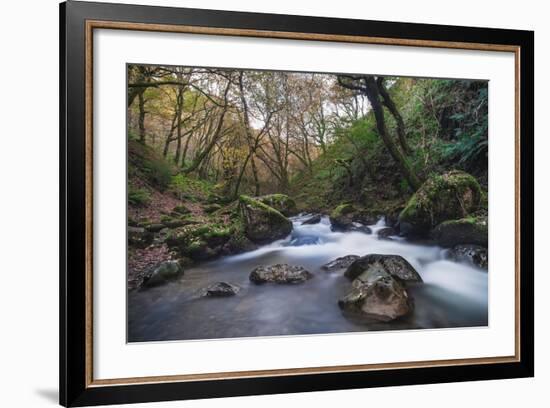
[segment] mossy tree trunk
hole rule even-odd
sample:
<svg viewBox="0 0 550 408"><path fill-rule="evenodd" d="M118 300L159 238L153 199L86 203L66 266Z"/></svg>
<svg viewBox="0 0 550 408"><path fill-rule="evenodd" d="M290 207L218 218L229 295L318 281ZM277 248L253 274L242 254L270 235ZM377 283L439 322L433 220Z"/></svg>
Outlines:
<svg viewBox="0 0 550 408"><path fill-rule="evenodd" d="M382 96L382 102L393 116L396 122L397 126L398 140L402 150L406 155L410 155L413 152L408 143L406 135L406 130L403 119L394 102L389 93L385 87L384 82L384 77L378 77L376 82L381 96Z"/></svg>
<svg viewBox="0 0 550 408"><path fill-rule="evenodd" d="M257 144L255 142L250 123L248 103L245 95L243 79L244 74L241 70L238 81L240 97L243 110L243 119L249 151L248 155L253 175L255 192L255 196L260 196L260 187L257 168L254 157L256 153ZM238 195L238 190L244 169L246 166L246 162L245 162L236 188L235 195Z"/></svg>
<svg viewBox="0 0 550 408"><path fill-rule="evenodd" d="M378 133L390 154L399 167L401 173L411 188L416 191L421 185L421 181L407 159L399 148L389 134L386 126L379 88L376 81L376 77L372 76L348 75L339 75L338 78L339 85L352 90L358 91L366 95L371 105L374 114Z"/></svg>
<svg viewBox="0 0 550 408"><path fill-rule="evenodd" d="M183 99L183 90L181 86L178 90L176 101L176 116L177 114L176 123L176 150L174 158L174 162L176 165L179 163L181 152L181 143L182 135L181 131L182 123Z"/></svg>
<svg viewBox="0 0 550 408"><path fill-rule="evenodd" d="M144 93L145 89L144 87L140 93L139 91L138 98L139 112L138 121L139 135L139 139L140 143L145 144L145 137L146 133L145 128L145 117L146 113L145 108L145 102Z"/></svg>
<svg viewBox="0 0 550 408"><path fill-rule="evenodd" d="M226 114L229 109L229 105L228 96L231 85L231 80L228 80L223 94L223 98L224 104L222 105L221 112L217 120L215 129L209 143L197 154L193 160L190 165L182 170L184 174L188 174L193 172L198 169L204 159L205 159L221 137L223 133L223 128Z"/></svg>

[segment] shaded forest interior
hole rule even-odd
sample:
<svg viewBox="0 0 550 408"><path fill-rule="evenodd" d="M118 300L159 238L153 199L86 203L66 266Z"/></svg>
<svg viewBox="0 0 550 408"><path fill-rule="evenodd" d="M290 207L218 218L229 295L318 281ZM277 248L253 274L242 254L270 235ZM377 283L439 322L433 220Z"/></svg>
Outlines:
<svg viewBox="0 0 550 408"><path fill-rule="evenodd" d="M430 79L341 74L300 73L165 66L128 65L128 181L129 225L154 233L168 228L167 245L150 246L152 237L140 235L130 240L130 269L135 271L135 282L139 281L141 273L155 262L175 257L174 248L190 262L245 250L275 237L253 237L238 205L251 199L286 216L300 212L331 214L331 221L343 217L355 221L382 215L402 234L430 236L438 222L466 217L486 217L488 141L488 85L487 81ZM464 182L473 186L475 205L468 207L469 195L459 198L460 214L444 214L443 209L428 206L454 207L444 200L436 205L428 187L438 188L444 183L454 186ZM416 205L414 214L410 207L413 197Z"/></svg>

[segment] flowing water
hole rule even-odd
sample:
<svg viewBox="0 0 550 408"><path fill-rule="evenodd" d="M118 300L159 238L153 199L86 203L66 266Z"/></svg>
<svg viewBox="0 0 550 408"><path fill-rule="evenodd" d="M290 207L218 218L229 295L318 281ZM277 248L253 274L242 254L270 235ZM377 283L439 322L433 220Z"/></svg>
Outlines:
<svg viewBox="0 0 550 408"><path fill-rule="evenodd" d="M466 264L445 260L445 250L439 247L409 243L398 237L387 240L377 238L377 231L384 227L383 219L371 227L373 234L358 232L331 232L328 217L323 217L321 223L313 225L300 225L307 216L293 217L294 228L290 236L250 252L222 258L188 269L178 281L146 290L128 292L128 338L129 342L307 334L352 332L357 331L486 326L488 321L488 273ZM343 275L343 269L327 272L319 267L338 257L353 254L362 256L370 253L401 255L411 263L425 282L408 289L415 302L414 312L405 318L386 323L367 324L351 320L342 315L336 301L349 291L351 283ZM283 263L303 266L315 275L303 284L286 285L268 284L257 285L249 281L249 274L256 266ZM201 297L202 289L221 280L242 287L236 296L219 298Z"/></svg>

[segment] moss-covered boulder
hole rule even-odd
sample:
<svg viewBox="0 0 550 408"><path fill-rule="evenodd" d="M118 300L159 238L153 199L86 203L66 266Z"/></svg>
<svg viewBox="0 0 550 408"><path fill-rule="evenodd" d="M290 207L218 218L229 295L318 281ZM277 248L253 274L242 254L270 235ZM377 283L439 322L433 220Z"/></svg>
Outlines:
<svg viewBox="0 0 550 408"><path fill-rule="evenodd" d="M169 248L177 250L180 255L188 257L194 260L204 260L213 258L222 254L225 245L230 239L235 229L231 226L214 223L205 223L203 224L189 225L172 230L166 241Z"/></svg>
<svg viewBox="0 0 550 408"><path fill-rule="evenodd" d="M275 209L267 205L260 201L250 197L243 195L239 197L239 206L242 219L244 226L245 235L252 241L256 243L265 243L286 237L292 230L292 223L285 216Z"/></svg>
<svg viewBox="0 0 550 408"><path fill-rule="evenodd" d="M296 204L294 200L288 196L284 194L270 194L254 198L259 201L275 209L285 216L289 216L297 214L297 208Z"/></svg>
<svg viewBox="0 0 550 408"><path fill-rule="evenodd" d="M330 215L331 229L335 231L345 231L349 229L354 224L353 215L356 211L355 207L351 204L347 203L343 203L334 208Z"/></svg>
<svg viewBox="0 0 550 408"><path fill-rule="evenodd" d="M452 247L461 244L469 244L487 247L488 243L488 222L486 216L472 216L455 220L451 220L442 222L432 231L431 236L438 244L444 247Z"/></svg>
<svg viewBox="0 0 550 408"><path fill-rule="evenodd" d="M235 232L231 236L225 244L223 248L223 253L227 255L231 255L238 254L245 252L252 251L258 248L258 246L248 238L242 230L235 228Z"/></svg>
<svg viewBox="0 0 550 408"><path fill-rule="evenodd" d="M158 286L164 284L168 282L176 279L182 275L184 271L182 267L179 262L174 260L170 260L161 263L154 268L149 271L145 276L141 287L144 288Z"/></svg>
<svg viewBox="0 0 550 408"><path fill-rule="evenodd" d="M420 236L427 236L432 228L445 221L463 218L477 211L481 205L482 191L476 179L467 173L460 171L451 171L444 174L431 176L410 199L399 216L400 231L405 235Z"/></svg>

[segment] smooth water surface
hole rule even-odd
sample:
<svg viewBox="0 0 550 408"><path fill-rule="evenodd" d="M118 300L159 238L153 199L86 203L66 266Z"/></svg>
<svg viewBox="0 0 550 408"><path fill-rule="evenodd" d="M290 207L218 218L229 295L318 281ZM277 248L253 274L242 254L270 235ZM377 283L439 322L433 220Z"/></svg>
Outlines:
<svg viewBox="0 0 550 408"><path fill-rule="evenodd" d="M414 244L394 236L392 240L378 239L376 232L385 225L383 220L372 226L373 234L357 232L331 232L328 217L323 217L321 223L313 225L300 225L307 216L293 217L294 228L290 236L250 252L218 259L186 270L181 279L163 286L141 291L131 291L128 295L128 342L309 334L350 332L357 331L487 326L488 273L469 265L445 260L443 248ZM343 316L337 304L338 300L347 293L351 285L341 270L327 272L319 267L338 257L353 254L362 256L370 253L401 255L411 263L423 278L424 283L408 289L415 301L415 310L410 316L388 323L367 324L351 320ZM315 275L303 284L285 285L269 284L257 285L249 281L249 274L256 266L285 263L303 266ZM239 285L242 289L236 296L220 298L201 297L202 289L219 280Z"/></svg>

